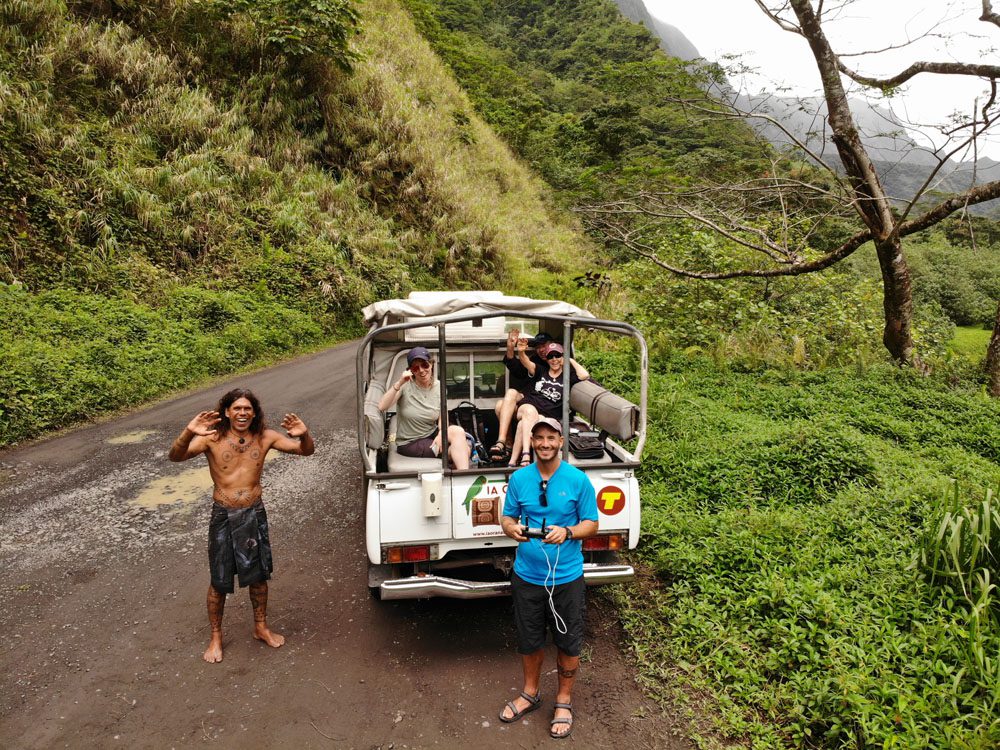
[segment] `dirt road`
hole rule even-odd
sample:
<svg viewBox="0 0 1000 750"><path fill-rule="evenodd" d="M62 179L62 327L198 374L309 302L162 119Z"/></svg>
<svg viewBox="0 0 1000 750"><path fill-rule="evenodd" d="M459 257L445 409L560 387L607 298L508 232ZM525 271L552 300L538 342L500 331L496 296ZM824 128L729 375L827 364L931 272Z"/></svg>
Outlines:
<svg viewBox="0 0 1000 750"><path fill-rule="evenodd" d="M517 725L504 725L496 718L503 701L513 696L520 677L509 600L377 602L367 592L360 468L355 439L354 345L345 345L29 447L0 453L0 634L0 746L7 748L164 748L189 746L331 748L498 748L547 746L555 674L545 675L543 693L548 706ZM277 651L251 639L252 615L245 589L230 597L225 615L224 662L211 666L200 659L208 638L204 601L207 586L206 543L210 480L202 458L176 466L165 458L170 443L189 418L235 384L255 389L273 426L285 411L295 411L308 423L319 445L314 457L280 456L270 459L263 475L275 556L269 611L271 627L287 636L287 644ZM587 651L576 690L577 722L571 742L584 747L688 748L671 734L671 722L636 687L629 664L620 651L614 612L597 595L591 599Z"/></svg>

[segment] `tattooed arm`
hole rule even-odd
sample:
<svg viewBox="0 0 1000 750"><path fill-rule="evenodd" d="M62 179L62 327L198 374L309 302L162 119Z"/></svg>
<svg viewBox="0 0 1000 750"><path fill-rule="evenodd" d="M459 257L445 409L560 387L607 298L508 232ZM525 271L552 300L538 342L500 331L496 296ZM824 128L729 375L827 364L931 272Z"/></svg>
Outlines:
<svg viewBox="0 0 1000 750"><path fill-rule="evenodd" d="M217 411L204 411L195 416L174 441L170 449L168 456L171 461L178 462L186 460L205 452L207 445L207 437L214 434L216 425L221 421Z"/></svg>

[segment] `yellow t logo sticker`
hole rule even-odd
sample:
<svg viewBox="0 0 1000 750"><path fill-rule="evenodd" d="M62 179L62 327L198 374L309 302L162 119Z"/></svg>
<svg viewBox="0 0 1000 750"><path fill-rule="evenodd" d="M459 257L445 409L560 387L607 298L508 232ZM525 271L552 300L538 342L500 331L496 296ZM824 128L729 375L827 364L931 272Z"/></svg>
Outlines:
<svg viewBox="0 0 1000 750"><path fill-rule="evenodd" d="M623 495L619 492L615 493L604 493L603 497L604 503L604 509L609 510L613 509L617 500L619 500Z"/></svg>

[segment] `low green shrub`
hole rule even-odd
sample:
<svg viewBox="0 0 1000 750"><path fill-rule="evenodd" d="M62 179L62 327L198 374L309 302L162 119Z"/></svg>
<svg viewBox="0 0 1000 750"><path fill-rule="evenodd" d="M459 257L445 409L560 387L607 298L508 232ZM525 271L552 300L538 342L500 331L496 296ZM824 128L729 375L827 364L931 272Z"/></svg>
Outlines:
<svg viewBox="0 0 1000 750"><path fill-rule="evenodd" d="M269 298L231 292L219 292L193 287L177 287L168 293L169 302L164 309L155 309L138 302L62 289L33 295L23 291L0 294L0 445L6 445L125 406L141 403L202 379L237 371L256 363L313 347L330 337L309 315Z"/></svg>
<svg viewBox="0 0 1000 750"><path fill-rule="evenodd" d="M687 699L702 734L759 748L990 748L1000 744L1000 629L991 614L997 563L986 550L985 535L993 545L997 529L985 525L985 488L1000 486L1000 468L991 453L1000 407L977 390L882 365L863 371L760 368L748 372L677 354L653 361L650 431L641 472L643 495L642 539L635 557L648 592L638 597L625 587L616 596L644 684L654 693L673 702ZM580 356L599 379L618 379L620 355L609 351ZM961 491L942 504L939 487L958 475ZM913 565L921 549L928 565ZM978 517L978 535L967 530ZM957 543L958 566L949 552Z"/></svg>

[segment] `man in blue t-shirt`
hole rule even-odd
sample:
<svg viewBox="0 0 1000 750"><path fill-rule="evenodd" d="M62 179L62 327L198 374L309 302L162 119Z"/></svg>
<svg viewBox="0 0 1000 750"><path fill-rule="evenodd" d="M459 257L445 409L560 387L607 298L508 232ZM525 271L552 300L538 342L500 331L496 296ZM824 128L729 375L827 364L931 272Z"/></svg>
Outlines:
<svg viewBox="0 0 1000 750"><path fill-rule="evenodd" d="M553 738L567 738L572 732L572 689L579 663L584 631L585 589L581 540L598 532L598 513L595 493L590 481L582 471L562 461L563 436L561 422L542 416L532 428L531 443L536 462L514 473L509 482L501 525L505 534L519 542L511 582L518 638L524 676L523 688L519 696L506 703L499 716L504 723L516 721L540 706L539 682L543 662L546 624L550 627L557 650L558 689L550 733ZM545 538L529 538L525 532L530 529L543 529Z"/></svg>

